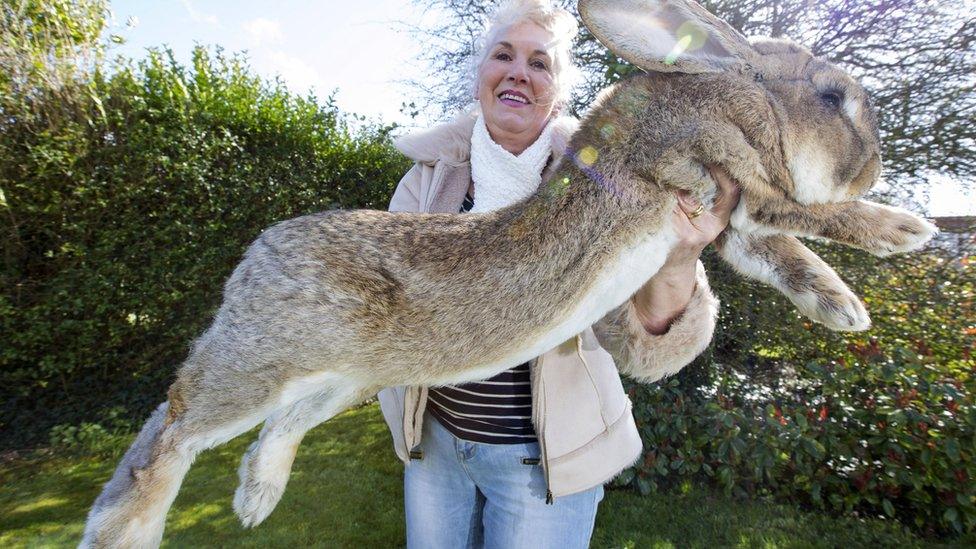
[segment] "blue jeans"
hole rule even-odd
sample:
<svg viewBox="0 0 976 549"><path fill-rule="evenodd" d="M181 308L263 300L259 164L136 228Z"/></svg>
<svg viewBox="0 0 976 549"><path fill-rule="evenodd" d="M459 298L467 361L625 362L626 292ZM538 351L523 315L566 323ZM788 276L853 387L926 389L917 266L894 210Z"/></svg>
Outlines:
<svg viewBox="0 0 976 549"><path fill-rule="evenodd" d="M514 549L521 548L584 548L588 546L598 505L603 496L603 486L598 486L577 494L556 498L552 504L545 504L547 489L542 467L538 463L540 452L539 443L500 445L471 442L456 438L428 413L424 418L422 442L418 449L422 451L422 459L412 459L406 467L404 484L407 542L408 548L427 549L474 547Z"/></svg>

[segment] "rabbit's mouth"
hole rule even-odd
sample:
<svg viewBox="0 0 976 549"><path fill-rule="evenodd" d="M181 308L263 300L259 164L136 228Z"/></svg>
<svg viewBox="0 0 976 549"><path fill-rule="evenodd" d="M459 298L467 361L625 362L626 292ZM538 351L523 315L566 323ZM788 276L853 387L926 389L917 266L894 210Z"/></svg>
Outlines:
<svg viewBox="0 0 976 549"><path fill-rule="evenodd" d="M848 186L847 193L850 198L861 197L876 183L879 178L881 170L881 163L879 154L874 152Z"/></svg>

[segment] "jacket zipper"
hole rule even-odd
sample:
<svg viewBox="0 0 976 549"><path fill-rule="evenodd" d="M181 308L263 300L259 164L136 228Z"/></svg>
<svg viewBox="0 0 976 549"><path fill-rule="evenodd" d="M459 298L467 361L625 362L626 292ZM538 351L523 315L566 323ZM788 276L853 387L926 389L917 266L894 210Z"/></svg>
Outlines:
<svg viewBox="0 0 976 549"><path fill-rule="evenodd" d="M407 461L409 464L411 449L407 440L406 421L407 413L406 408L407 398L407 394L409 391L409 387L405 387L401 404L402 413L401 416L401 428L403 431L403 439L406 453L408 457Z"/></svg>
<svg viewBox="0 0 976 549"><path fill-rule="evenodd" d="M554 504L554 497L551 488L549 472L549 464L546 451L544 431L545 401L544 393L542 389L543 381L540 367L542 358L541 356L536 359L535 369L536 368L537 387L535 389L535 402L537 410L537 417L536 421L537 437L540 446L541 460L547 490L545 503L548 505Z"/></svg>

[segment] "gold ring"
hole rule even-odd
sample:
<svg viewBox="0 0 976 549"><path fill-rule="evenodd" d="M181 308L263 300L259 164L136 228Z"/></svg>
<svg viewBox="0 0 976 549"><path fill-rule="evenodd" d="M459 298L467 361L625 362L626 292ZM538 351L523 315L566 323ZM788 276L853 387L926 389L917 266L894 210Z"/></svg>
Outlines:
<svg viewBox="0 0 976 549"><path fill-rule="evenodd" d="M691 219L697 218L703 214L705 210L703 203L700 203L698 207L692 212L688 214L688 218Z"/></svg>

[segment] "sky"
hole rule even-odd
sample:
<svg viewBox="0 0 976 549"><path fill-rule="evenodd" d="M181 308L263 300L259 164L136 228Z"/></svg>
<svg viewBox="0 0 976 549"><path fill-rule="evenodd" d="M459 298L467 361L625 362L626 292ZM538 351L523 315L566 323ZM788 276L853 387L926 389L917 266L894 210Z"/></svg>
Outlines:
<svg viewBox="0 0 976 549"><path fill-rule="evenodd" d="M333 93L340 110L388 122L397 122L410 129L418 124L400 111L401 104L416 98L405 81L437 78L419 58L425 45L407 31L409 25L422 26L437 14L424 13L408 0L277 0L273 2L252 0L111 0L114 17L112 32L123 36L126 42L113 50L130 58L142 58L149 47L170 46L179 61L188 62L193 45L218 45L228 52L247 52L251 67L257 73L270 78L280 76L292 90L302 94L311 90L322 99ZM976 188L967 191L950 179L933 173L926 216L976 215ZM421 115L420 121L432 120Z"/></svg>
<svg viewBox="0 0 976 549"><path fill-rule="evenodd" d="M113 0L114 33L122 35L127 41L113 50L132 59L143 57L147 48L168 45L180 61L188 62L193 45L218 45L228 52L246 51L252 68L259 74L271 77L278 75L295 91L302 93L312 89L320 99L337 90L336 101L342 110L379 118L386 122L411 123L399 110L410 90L402 80L425 76L424 68L417 59L423 46L408 34L405 24L422 24L425 16L407 0L363 0L356 2L345 0L277 0L273 2L245 0Z"/></svg>

